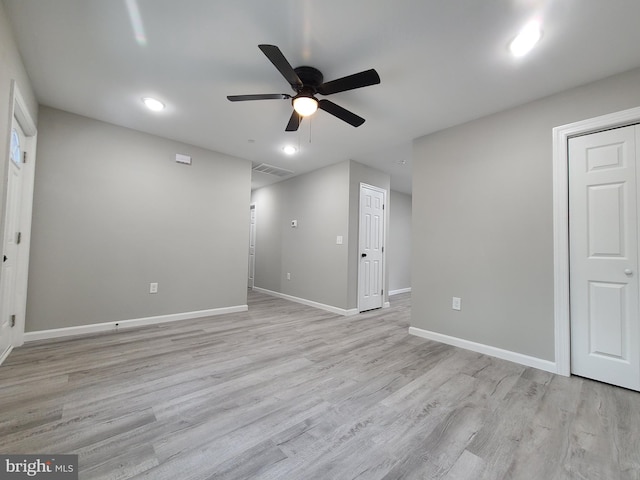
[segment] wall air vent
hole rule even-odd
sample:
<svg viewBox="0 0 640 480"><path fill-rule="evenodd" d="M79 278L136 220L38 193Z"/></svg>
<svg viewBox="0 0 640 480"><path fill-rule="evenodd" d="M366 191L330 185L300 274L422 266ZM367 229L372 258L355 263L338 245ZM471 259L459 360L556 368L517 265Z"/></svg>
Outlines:
<svg viewBox="0 0 640 480"><path fill-rule="evenodd" d="M252 168L252 171L259 172L280 177L286 177L291 175L295 172L281 168L267 164L263 163Z"/></svg>

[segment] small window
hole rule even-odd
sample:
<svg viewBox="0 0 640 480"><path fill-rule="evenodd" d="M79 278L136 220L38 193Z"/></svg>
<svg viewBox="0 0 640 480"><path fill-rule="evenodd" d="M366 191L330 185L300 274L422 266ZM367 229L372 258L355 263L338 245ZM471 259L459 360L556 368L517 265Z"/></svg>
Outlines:
<svg viewBox="0 0 640 480"><path fill-rule="evenodd" d="M20 145L20 138L18 133L16 129L14 128L11 133L11 137L10 156L11 160L17 165L20 166L22 162L22 157Z"/></svg>

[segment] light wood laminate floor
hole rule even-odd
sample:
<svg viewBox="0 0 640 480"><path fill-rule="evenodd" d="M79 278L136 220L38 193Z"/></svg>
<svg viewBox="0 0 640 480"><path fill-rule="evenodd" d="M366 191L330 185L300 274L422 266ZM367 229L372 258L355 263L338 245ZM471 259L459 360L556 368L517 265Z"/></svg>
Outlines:
<svg viewBox="0 0 640 480"><path fill-rule="evenodd" d="M0 453L79 453L80 479L256 479L309 480L444 479L448 480L517 479L640 479L640 394L576 377L567 378L408 335L411 296L404 294L391 297L392 307L351 317L340 316L250 291L248 312L56 341L37 342L15 350L0 368Z"/></svg>

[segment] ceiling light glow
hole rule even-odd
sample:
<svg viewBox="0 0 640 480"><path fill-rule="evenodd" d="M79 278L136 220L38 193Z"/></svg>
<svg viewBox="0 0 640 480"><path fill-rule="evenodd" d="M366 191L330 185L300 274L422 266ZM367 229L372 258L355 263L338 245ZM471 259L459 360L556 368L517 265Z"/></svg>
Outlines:
<svg viewBox="0 0 640 480"><path fill-rule="evenodd" d="M299 96L293 99L293 104L294 110L300 115L304 117L311 115L316 112L318 107L318 103L316 99L312 97L304 96Z"/></svg>
<svg viewBox="0 0 640 480"><path fill-rule="evenodd" d="M297 152L297 148L291 145L286 145L288 146L283 147L283 151L288 155L292 155L296 153Z"/></svg>
<svg viewBox="0 0 640 480"><path fill-rule="evenodd" d="M165 104L158 100L150 97L143 97L142 100L146 107L153 111L157 112L161 111L165 108Z"/></svg>
<svg viewBox="0 0 640 480"><path fill-rule="evenodd" d="M542 35L541 27L538 21L533 21L526 25L509 45L509 48L512 54L516 57L521 57L527 54L539 41Z"/></svg>
<svg viewBox="0 0 640 480"><path fill-rule="evenodd" d="M126 5L134 33L134 36L137 42L141 46L147 46L147 40L142 19L137 2L137 0L126 0Z"/></svg>

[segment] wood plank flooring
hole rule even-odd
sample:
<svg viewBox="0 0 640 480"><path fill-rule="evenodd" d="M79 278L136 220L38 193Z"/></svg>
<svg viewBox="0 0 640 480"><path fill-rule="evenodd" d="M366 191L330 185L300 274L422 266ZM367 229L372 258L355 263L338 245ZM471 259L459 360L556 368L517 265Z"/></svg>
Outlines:
<svg viewBox="0 0 640 480"><path fill-rule="evenodd" d="M410 311L410 294L392 296L392 307L346 318L250 291L248 312L62 340L37 342L14 351L0 369L0 453L79 453L80 479L224 479L349 480L435 479L452 480L514 479L640 479L640 394L576 377L566 378L408 335Z"/></svg>

